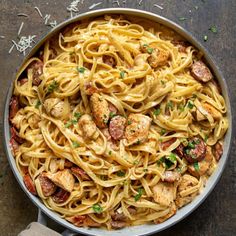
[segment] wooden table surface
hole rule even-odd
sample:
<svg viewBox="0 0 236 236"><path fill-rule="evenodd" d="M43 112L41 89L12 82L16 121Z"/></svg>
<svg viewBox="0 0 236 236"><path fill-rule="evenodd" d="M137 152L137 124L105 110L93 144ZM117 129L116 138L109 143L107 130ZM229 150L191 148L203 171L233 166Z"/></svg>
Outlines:
<svg viewBox="0 0 236 236"><path fill-rule="evenodd" d="M156 13L166 17L181 25L194 35L208 50L216 62L228 84L233 110L236 108L236 52L235 48L236 26L236 0L164 0L118 0L120 7L126 7L142 9ZM44 25L44 21L37 13L34 8L37 5L45 17L46 13L51 15L50 21L57 20L58 23L70 17L70 13L65 8L70 4L71 0L53 0L49 1L41 0L0 0L0 35L5 37L0 37L0 64L1 68L0 73L0 110L2 112L7 89L17 68L25 57L14 49L10 55L8 52L12 44L11 39L17 40L17 33L21 23L24 22L24 24L21 35L37 35L35 40L37 41L50 30L50 26ZM236 153L236 140L234 136L229 161L221 179L214 190L203 204L189 216L181 222L171 228L157 234L163 236L171 235L180 236L231 236L236 235L236 161L235 157ZM0 235L9 236L17 235L22 230L31 222L36 220L37 216L37 209L31 202L20 188L17 183L8 165L2 145L0 146ZM94 3L103 2L94 8L119 7L117 3L108 0L94 1L84 0L83 4L78 4L79 12L84 12L89 11L89 7ZM216 34L208 30L212 26L216 26L218 31ZM2 119L0 120L0 137L3 138ZM30 17L17 16L18 13L25 13ZM204 43L203 36L208 35L208 40ZM179 17L184 17L187 19L181 22ZM157 4L164 8L155 7L154 4ZM52 227L59 229L58 226L52 224ZM235 126L233 129L235 134Z"/></svg>

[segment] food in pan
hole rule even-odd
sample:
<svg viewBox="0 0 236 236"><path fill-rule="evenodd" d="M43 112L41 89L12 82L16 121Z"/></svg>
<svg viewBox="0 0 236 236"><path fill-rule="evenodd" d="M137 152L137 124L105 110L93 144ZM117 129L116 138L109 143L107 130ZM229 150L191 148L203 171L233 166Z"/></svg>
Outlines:
<svg viewBox="0 0 236 236"><path fill-rule="evenodd" d="M74 23L47 41L35 57L30 58L17 75L9 109L9 118L11 126L11 137L10 142L17 166L21 174L26 187L30 193L38 196L47 207L78 227L105 227L109 229L118 229L128 226L149 223L161 223L175 214L178 209L191 202L201 191L208 178L216 168L223 152L223 140L228 127L227 111L224 99L216 79L205 62L202 53L181 38L174 32L160 25L135 19L128 19L123 16L106 16L102 18Z"/></svg>

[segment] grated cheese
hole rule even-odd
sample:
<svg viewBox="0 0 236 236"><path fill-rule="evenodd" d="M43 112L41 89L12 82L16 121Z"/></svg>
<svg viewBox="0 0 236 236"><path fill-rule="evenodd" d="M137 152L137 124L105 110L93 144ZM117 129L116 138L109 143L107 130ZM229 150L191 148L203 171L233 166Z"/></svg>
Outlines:
<svg viewBox="0 0 236 236"><path fill-rule="evenodd" d="M113 0L112 4L117 4L120 8L120 5L119 0Z"/></svg>
<svg viewBox="0 0 236 236"><path fill-rule="evenodd" d="M22 22L19 28L17 36L18 34L18 37L21 33L24 23L25 22Z"/></svg>
<svg viewBox="0 0 236 236"><path fill-rule="evenodd" d="M138 5L141 6L142 5L142 1L144 0L139 0Z"/></svg>
<svg viewBox="0 0 236 236"><path fill-rule="evenodd" d="M89 8L90 10L103 3L101 2L96 3L92 4Z"/></svg>
<svg viewBox="0 0 236 236"><path fill-rule="evenodd" d="M39 8L38 7L34 7L34 10L35 8L41 18L43 18L43 16Z"/></svg>
<svg viewBox="0 0 236 236"><path fill-rule="evenodd" d="M9 51L10 54L15 46L18 52L19 50L19 52L24 54L25 55L27 49L32 47L32 44L35 43L34 38L37 36L35 35L31 36L30 34L29 36L25 37L27 36L22 36L18 42L17 44L13 39L12 42L13 44Z"/></svg>
<svg viewBox="0 0 236 236"><path fill-rule="evenodd" d="M30 17L26 14L22 13L18 13L17 16L19 16Z"/></svg>
<svg viewBox="0 0 236 236"><path fill-rule="evenodd" d="M73 0L67 8L67 11L69 11L71 16L72 17L73 17L73 13L78 13L79 12L78 5L80 2L80 0L74 0L74 2ZM83 0L82 3L83 5Z"/></svg>
<svg viewBox="0 0 236 236"><path fill-rule="evenodd" d="M52 28L56 26L57 25L57 21L55 20L49 23L49 24Z"/></svg>
<svg viewBox="0 0 236 236"><path fill-rule="evenodd" d="M46 25L47 25L49 20L51 16L50 14L46 14L43 19L45 20L44 23Z"/></svg>
<svg viewBox="0 0 236 236"><path fill-rule="evenodd" d="M154 6L162 10L165 9L163 7L157 4L154 4Z"/></svg>

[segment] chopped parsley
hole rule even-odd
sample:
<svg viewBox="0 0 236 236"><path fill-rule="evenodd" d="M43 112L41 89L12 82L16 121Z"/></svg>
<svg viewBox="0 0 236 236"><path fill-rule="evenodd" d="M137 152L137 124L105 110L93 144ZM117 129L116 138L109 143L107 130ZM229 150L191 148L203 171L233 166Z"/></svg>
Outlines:
<svg viewBox="0 0 236 236"><path fill-rule="evenodd" d="M174 163L168 159L167 160L166 158L164 163L166 168L169 169Z"/></svg>
<svg viewBox="0 0 236 236"><path fill-rule="evenodd" d="M98 204L93 204L92 209L93 207L94 212L100 214L103 210L103 208L99 205L101 204L96 203Z"/></svg>
<svg viewBox="0 0 236 236"><path fill-rule="evenodd" d="M164 163L165 160L163 156L162 158L161 158L156 162L159 167L162 163Z"/></svg>
<svg viewBox="0 0 236 236"><path fill-rule="evenodd" d="M125 71L121 71L120 74L120 78L122 78L122 80L125 76Z"/></svg>
<svg viewBox="0 0 236 236"><path fill-rule="evenodd" d="M204 141L207 142L208 138L209 138L208 135L205 135Z"/></svg>
<svg viewBox="0 0 236 236"><path fill-rule="evenodd" d="M106 124L107 124L109 120L106 114L104 114L103 119L103 123Z"/></svg>
<svg viewBox="0 0 236 236"><path fill-rule="evenodd" d="M74 115L75 118L79 119L82 115L80 112L75 112Z"/></svg>
<svg viewBox="0 0 236 236"><path fill-rule="evenodd" d="M178 108L182 113L184 111L185 107L183 104L180 104L178 107Z"/></svg>
<svg viewBox="0 0 236 236"><path fill-rule="evenodd" d="M135 144L138 145L141 143L139 139Z"/></svg>
<svg viewBox="0 0 236 236"><path fill-rule="evenodd" d="M188 106L189 109L193 109L194 105L192 101L189 101L187 106Z"/></svg>
<svg viewBox="0 0 236 236"><path fill-rule="evenodd" d="M76 125L79 119L82 115L80 112L75 112L74 116L75 118L76 119L69 120L65 125L66 128L68 128L73 125Z"/></svg>
<svg viewBox="0 0 236 236"><path fill-rule="evenodd" d="M53 81L48 87L47 91L48 93L52 93L55 89L57 89L59 85L57 81L53 80Z"/></svg>
<svg viewBox="0 0 236 236"><path fill-rule="evenodd" d="M130 125L132 124L131 120L128 120L127 124L128 122L128 125Z"/></svg>
<svg viewBox="0 0 236 236"><path fill-rule="evenodd" d="M184 21L188 18L185 17L179 17L179 21Z"/></svg>
<svg viewBox="0 0 236 236"><path fill-rule="evenodd" d="M40 108L38 107L42 104L41 103L38 99L35 105L35 108L38 109Z"/></svg>
<svg viewBox="0 0 236 236"><path fill-rule="evenodd" d="M86 69L83 67L77 67L77 71L80 73L84 73Z"/></svg>
<svg viewBox="0 0 236 236"><path fill-rule="evenodd" d="M167 132L166 131L165 129L161 129L161 133L160 131L161 135L163 135Z"/></svg>
<svg viewBox="0 0 236 236"><path fill-rule="evenodd" d="M146 168L144 168L144 172L148 172L148 169Z"/></svg>
<svg viewBox="0 0 236 236"><path fill-rule="evenodd" d="M173 102L171 101L169 101L166 106L167 106L168 109L173 109Z"/></svg>
<svg viewBox="0 0 236 236"><path fill-rule="evenodd" d="M143 44L143 47L148 47L148 44Z"/></svg>
<svg viewBox="0 0 236 236"><path fill-rule="evenodd" d="M143 193L143 189L141 187L140 189L139 187L138 192L134 197L135 201L138 201L141 197Z"/></svg>
<svg viewBox="0 0 236 236"><path fill-rule="evenodd" d="M208 36L206 35L205 34L203 38L205 42L208 40Z"/></svg>
<svg viewBox="0 0 236 236"><path fill-rule="evenodd" d="M154 49L149 47L148 49L147 47L147 51L149 54L153 54L152 53Z"/></svg>
<svg viewBox="0 0 236 236"><path fill-rule="evenodd" d="M117 176L121 177L125 176L125 172L121 170L120 169L117 173Z"/></svg>
<svg viewBox="0 0 236 236"><path fill-rule="evenodd" d="M80 144L78 142L74 141L72 141L73 147L76 148L80 147Z"/></svg>
<svg viewBox="0 0 236 236"><path fill-rule="evenodd" d="M135 165L136 165L140 162L137 160L136 160L132 163Z"/></svg>
<svg viewBox="0 0 236 236"><path fill-rule="evenodd" d="M192 142L188 142L188 148L193 149L195 148L195 142L193 140Z"/></svg>
<svg viewBox="0 0 236 236"><path fill-rule="evenodd" d="M161 112L160 108L158 108L154 110L153 114L156 116L158 116Z"/></svg>
<svg viewBox="0 0 236 236"><path fill-rule="evenodd" d="M164 85L165 85L165 81L161 80L161 84Z"/></svg>
<svg viewBox="0 0 236 236"><path fill-rule="evenodd" d="M199 171L200 168L199 167L198 161L197 163L196 161L193 165L195 170L198 171Z"/></svg>
<svg viewBox="0 0 236 236"><path fill-rule="evenodd" d="M110 112L109 115L110 118L114 118L112 117L116 116L116 113L112 112Z"/></svg>
<svg viewBox="0 0 236 236"><path fill-rule="evenodd" d="M211 32L216 33L219 31L217 29L216 26L211 26L209 29Z"/></svg>
<svg viewBox="0 0 236 236"><path fill-rule="evenodd" d="M108 154L111 155L112 153L111 149Z"/></svg>
<svg viewBox="0 0 236 236"><path fill-rule="evenodd" d="M169 153L171 154L167 157L169 161L171 161L173 163L177 162L176 161L176 155L173 153Z"/></svg>

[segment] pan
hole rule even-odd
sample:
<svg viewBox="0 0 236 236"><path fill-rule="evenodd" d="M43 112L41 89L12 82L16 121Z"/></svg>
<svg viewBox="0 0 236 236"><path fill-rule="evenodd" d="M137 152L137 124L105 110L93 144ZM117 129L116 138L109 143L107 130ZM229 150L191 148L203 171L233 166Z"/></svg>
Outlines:
<svg viewBox="0 0 236 236"><path fill-rule="evenodd" d="M158 15L144 11L135 9L118 8L107 9L101 9L81 14L62 23L53 29L44 37L40 40L26 57L19 69L23 66L26 61L36 53L39 48L43 45L45 41L61 30L61 29L70 24L82 20L102 16L106 14L120 14L138 17L150 20L150 21L159 23L175 31L203 53L205 59L217 79L222 90L222 93L225 99L228 112L227 113L229 121L229 128L225 137L224 146L223 148L224 152L222 157L219 162L217 168L207 181L206 185L201 194L196 197L192 202L177 211L175 215L166 221L160 224L134 226L114 231L108 231L104 229L98 229L94 228L90 229L77 227L63 219L55 212L50 210L36 197L29 193L24 184L21 176L17 169L13 155L12 155L9 143L10 137L10 131L8 116L9 118L9 104L12 94L14 77L12 78L12 82L7 94L4 111L3 121L4 135L4 143L6 154L12 170L19 184L30 199L39 209L39 221L45 224L46 220L45 215L68 229L62 234L66 236L73 235L76 233L87 235L106 236L127 236L150 235L159 232L172 226L187 216L197 208L204 201L214 188L221 176L226 165L231 145L232 129L232 121L230 100L226 82L213 60L207 51L191 34L181 27L168 19Z"/></svg>

